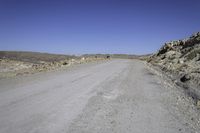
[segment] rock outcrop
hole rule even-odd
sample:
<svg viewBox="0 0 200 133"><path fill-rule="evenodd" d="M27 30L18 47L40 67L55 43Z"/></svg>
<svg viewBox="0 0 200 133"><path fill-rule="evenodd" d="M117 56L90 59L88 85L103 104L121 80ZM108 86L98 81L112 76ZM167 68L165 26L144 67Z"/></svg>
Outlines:
<svg viewBox="0 0 200 133"><path fill-rule="evenodd" d="M174 41L167 43L156 53L152 55L148 58L148 62L160 68L166 73L170 75L178 82L182 82L185 86L197 88L197 90L200 95L200 32L199 32L186 39L182 40Z"/></svg>

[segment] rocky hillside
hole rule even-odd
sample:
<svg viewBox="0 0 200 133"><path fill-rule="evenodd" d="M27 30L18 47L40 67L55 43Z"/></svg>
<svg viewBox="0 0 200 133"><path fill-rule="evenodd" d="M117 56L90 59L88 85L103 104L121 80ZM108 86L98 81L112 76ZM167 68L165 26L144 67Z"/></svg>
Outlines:
<svg viewBox="0 0 200 133"><path fill-rule="evenodd" d="M170 42L165 44L158 52L152 55L148 58L148 62L158 67L167 74L171 76L175 82L179 82L181 83L187 88L197 88L195 89L194 89L194 93L198 93L198 91L200 95L200 32L194 34L190 37L186 39L175 41Z"/></svg>

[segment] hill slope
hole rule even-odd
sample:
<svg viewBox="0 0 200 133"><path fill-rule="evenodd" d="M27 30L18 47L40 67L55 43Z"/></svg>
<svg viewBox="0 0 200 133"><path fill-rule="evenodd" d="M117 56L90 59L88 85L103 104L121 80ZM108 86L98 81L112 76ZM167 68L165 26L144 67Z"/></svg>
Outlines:
<svg viewBox="0 0 200 133"><path fill-rule="evenodd" d="M148 62L149 62L155 66L159 67L164 72L172 77L174 81L179 82L186 88L194 88L193 93L198 94L200 97L200 32L199 32L195 34L194 34L190 37L186 39L175 41L174 41L167 43L162 47L160 49L158 52L149 57Z"/></svg>

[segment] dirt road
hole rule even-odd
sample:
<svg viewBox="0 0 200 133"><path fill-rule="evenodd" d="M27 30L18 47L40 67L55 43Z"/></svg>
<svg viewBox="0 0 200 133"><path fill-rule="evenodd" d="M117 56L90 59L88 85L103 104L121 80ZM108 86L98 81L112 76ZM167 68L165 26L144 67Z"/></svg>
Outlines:
<svg viewBox="0 0 200 133"><path fill-rule="evenodd" d="M81 65L76 67L61 71L38 74L29 76L19 77L15 79L8 79L0 80L0 133L134 133L194 133L200 131L192 123L183 117L185 115L179 109L179 105L176 104L179 93L172 89L170 89L164 84L160 78L148 70L143 62L136 60L113 60L105 62ZM183 103L187 105L191 103Z"/></svg>

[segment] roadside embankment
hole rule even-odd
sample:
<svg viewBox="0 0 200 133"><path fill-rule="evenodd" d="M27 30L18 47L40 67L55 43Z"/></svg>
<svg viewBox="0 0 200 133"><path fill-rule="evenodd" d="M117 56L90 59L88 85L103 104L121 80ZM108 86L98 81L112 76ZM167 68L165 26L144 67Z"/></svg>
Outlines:
<svg viewBox="0 0 200 133"><path fill-rule="evenodd" d="M200 96L200 32L199 32L195 34L194 34L190 37L186 39L176 41L172 41L168 43L165 43L163 47L161 47L159 51L154 54L147 57L146 58L147 62L153 67L157 70L168 76L168 78L172 80L176 85L180 86L185 89L187 93L195 99L199 105L200 107L200 100L199 102Z"/></svg>
<svg viewBox="0 0 200 133"><path fill-rule="evenodd" d="M86 63L95 61L99 61L108 59L110 59L105 57L91 56L86 57L82 56L77 56L59 55L49 54L37 53L29 52L31 53L23 52L6 52L6 54L5 51L0 53L1 56L0 61L0 79L12 77L20 75L32 74L40 72L48 71L53 70L64 68L66 68L73 65Z"/></svg>

